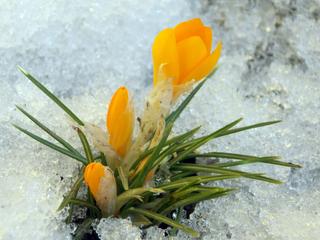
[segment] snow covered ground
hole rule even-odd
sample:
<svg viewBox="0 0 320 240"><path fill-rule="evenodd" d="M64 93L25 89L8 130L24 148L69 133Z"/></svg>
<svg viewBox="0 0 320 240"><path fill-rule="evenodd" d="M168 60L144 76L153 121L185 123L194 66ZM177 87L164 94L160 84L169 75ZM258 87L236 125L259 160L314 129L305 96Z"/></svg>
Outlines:
<svg viewBox="0 0 320 240"><path fill-rule="evenodd" d="M219 150L261 155L278 154L285 160L303 165L303 169L296 170L262 165L250 166L250 170L263 171L286 182L279 186L249 181L229 181L224 184L239 187L239 191L227 197L199 204L189 220L184 221L203 233L201 239L224 239L247 240L253 239L304 240L318 239L320 235L320 17L320 0L298 1L222 1L187 1L179 0L143 1L61 1L2 1L0 9L0 202L0 239L69 239L74 227L62 224L63 215L55 211L78 171L77 163L50 150L17 132L10 124L15 123L41 134L31 123L15 110L15 104L21 105L29 111L76 145L81 147L74 132L65 122L66 116L17 71L16 65L20 65L33 74L60 97L83 119L103 126L107 103L113 91L121 85L126 85L135 97L135 102L140 107L144 96L152 84L151 46L154 36L163 28L193 17L201 17L206 24L214 27L214 40L221 39L224 45L219 71L205 86L180 119L176 132L189 129L201 123L204 132L215 129L230 121L242 116L247 124L266 120L283 119L282 123L271 127L247 132L225 138L208 145L204 149ZM102 239L140 239L140 231L126 220L107 219L100 222L96 228ZM154 240L163 238L162 231L151 227L144 238ZM179 233L177 239L189 239L184 233Z"/></svg>

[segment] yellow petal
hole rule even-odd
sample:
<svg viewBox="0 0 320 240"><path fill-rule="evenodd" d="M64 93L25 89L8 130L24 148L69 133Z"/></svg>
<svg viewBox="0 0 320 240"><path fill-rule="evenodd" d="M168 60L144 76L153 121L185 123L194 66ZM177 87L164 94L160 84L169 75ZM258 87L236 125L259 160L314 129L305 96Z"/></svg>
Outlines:
<svg viewBox="0 0 320 240"><path fill-rule="evenodd" d="M180 71L181 79L176 80L176 82L174 79L174 84L178 84L182 83L181 80L187 76L200 62L207 57L209 53L204 43L201 38L197 36L193 36L182 41L177 44L177 48L179 57Z"/></svg>
<svg viewBox="0 0 320 240"><path fill-rule="evenodd" d="M107 127L109 134L109 143L118 154L122 157L124 156L130 144L134 125L134 114L133 107L129 100L129 95L128 90L124 87L120 87L115 93L112 98L109 108L107 116Z"/></svg>
<svg viewBox="0 0 320 240"><path fill-rule="evenodd" d="M128 101L129 96L128 95L128 90L124 87L122 86L115 92L111 100L108 111L107 122L107 128L110 130L117 122L119 110L121 110L126 109Z"/></svg>
<svg viewBox="0 0 320 240"><path fill-rule="evenodd" d="M153 66L154 84L157 84L159 69L161 64L165 64L163 68L164 74L168 77L175 79L179 77L179 67L178 56L176 46L176 42L174 33L173 29L168 28L160 32L156 37L153 44L152 50Z"/></svg>
<svg viewBox="0 0 320 240"><path fill-rule="evenodd" d="M91 163L86 166L84 174L84 178L85 182L88 186L91 192L94 196L96 198L99 188L100 180L104 175L104 166L100 163Z"/></svg>
<svg viewBox="0 0 320 240"><path fill-rule="evenodd" d="M211 52L212 44L212 29L209 27L204 27L203 30L203 36L201 36L201 37L205 44L207 48L208 52Z"/></svg>
<svg viewBox="0 0 320 240"><path fill-rule="evenodd" d="M194 18L196 19L193 19L183 22L180 23L174 27L174 32L176 37L176 41L179 42L189 37L199 35L200 32L203 27L204 26L202 22L199 18Z"/></svg>
<svg viewBox="0 0 320 240"><path fill-rule="evenodd" d="M103 216L109 216L115 213L116 202L117 192L117 187L113 172L109 167L105 166L98 162L94 162L87 165L84 173L84 178L85 182L89 188L95 199L97 204L101 210Z"/></svg>
<svg viewBox="0 0 320 240"><path fill-rule="evenodd" d="M206 58L192 71L183 79L182 79L180 83L185 83L192 80L200 80L207 76L214 68L216 65L219 59L221 52L222 47L222 43L220 42L219 41L213 53Z"/></svg>
<svg viewBox="0 0 320 240"><path fill-rule="evenodd" d="M202 22L199 18L195 18L185 22L183 22L177 25L174 29L176 39L177 43L186 39L193 36L198 36L202 39L205 44L207 49L210 53L211 49L212 39L212 33L211 28L204 26Z"/></svg>

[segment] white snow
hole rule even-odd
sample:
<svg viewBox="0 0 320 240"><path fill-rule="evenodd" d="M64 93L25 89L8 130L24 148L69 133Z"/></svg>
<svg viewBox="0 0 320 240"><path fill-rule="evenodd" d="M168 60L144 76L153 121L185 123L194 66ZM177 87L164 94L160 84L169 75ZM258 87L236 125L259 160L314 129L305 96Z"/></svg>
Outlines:
<svg viewBox="0 0 320 240"><path fill-rule="evenodd" d="M69 158L62 156L24 136L12 127L10 123L16 123L45 137L36 127L15 109L15 104L21 105L80 149L80 144L75 133L66 122L67 117L17 70L16 66L20 65L33 74L60 97L84 120L104 126L106 106L113 91L121 85L125 85L132 91L137 106L141 106L143 96L152 85L151 45L155 34L162 29L193 17L201 17L206 24L214 27L214 40L222 39L224 48L219 71L204 87L179 120L176 133L202 124L202 133L213 130L239 117L245 117L244 124L276 119L283 119L282 123L274 126L230 136L210 144L202 149L262 155L276 154L282 156L283 160L302 164L304 169L294 170L264 165L250 166L245 169L265 172L286 182L280 186L243 180L229 181L223 184L239 187L239 191L232 195L199 204L189 220L183 221L201 232L202 239L247 239L308 240L317 239L320 234L320 147L320 81L319 77L320 49L320 1L229 1L186 1L182 0L140 1L123 0L119 1L47 1L35 0L30 3L26 1L3 1L0 10L0 138L0 239L69 239L73 228L63 223L64 215L55 211L78 171L79 165ZM103 219L96 228L102 239L141 239L141 232L127 220ZM147 231L146 239L159 239L163 234L162 230L152 228ZM179 232L177 239L189 239L184 233Z"/></svg>

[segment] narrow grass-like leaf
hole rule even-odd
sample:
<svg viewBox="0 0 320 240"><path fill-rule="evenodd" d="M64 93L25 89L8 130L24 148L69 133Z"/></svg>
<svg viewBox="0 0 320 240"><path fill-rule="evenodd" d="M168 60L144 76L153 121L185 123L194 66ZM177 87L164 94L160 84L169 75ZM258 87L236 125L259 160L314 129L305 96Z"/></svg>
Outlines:
<svg viewBox="0 0 320 240"><path fill-rule="evenodd" d="M74 159L84 164L87 164L87 160L86 159L75 154L74 153L59 146L38 136L32 133L27 130L20 127L14 124L12 125L19 130L32 138L37 141L47 146L52 149L57 151Z"/></svg>
<svg viewBox="0 0 320 240"><path fill-rule="evenodd" d="M16 105L17 109L21 112L37 125L39 127L47 133L61 144L71 152L72 152L80 156L83 156L72 146L66 141L51 130L48 128L38 120L22 108Z"/></svg>
<svg viewBox="0 0 320 240"><path fill-rule="evenodd" d="M271 121L269 122L264 122L256 124L243 127L238 128L230 129L227 131L219 133L215 138L217 138L235 133L251 129L256 128L262 127L270 125L275 124L282 121ZM184 143L181 144L178 149L179 151L184 149L196 143L200 140L204 138L206 138L211 134L204 136L192 140L188 142Z"/></svg>
<svg viewBox="0 0 320 240"><path fill-rule="evenodd" d="M161 189L167 191L178 189L191 183L195 181L198 181L199 185L201 183L205 183L213 181L219 181L236 178L242 177L239 175L232 174L234 175L232 175L228 174L220 174L222 175L208 176L194 176L188 177L167 183L161 184L156 187Z"/></svg>
<svg viewBox="0 0 320 240"><path fill-rule="evenodd" d="M65 224L70 224L71 223L73 218L73 214L75 207L74 205L70 204L69 210L68 211L68 215L65 221L67 223Z"/></svg>
<svg viewBox="0 0 320 240"><path fill-rule="evenodd" d="M92 205L94 206L95 205L95 201L93 196L88 186L87 187L87 202ZM97 211L91 208L87 208L89 209L89 216L95 218L97 215Z"/></svg>
<svg viewBox="0 0 320 240"><path fill-rule="evenodd" d="M179 189L175 192L170 195L174 198L172 199L179 199L188 197L191 193L194 193L199 192L197 193L205 192L209 192L214 193L223 192L227 189L215 187L197 186L194 186L190 187L186 187L185 189L181 190Z"/></svg>
<svg viewBox="0 0 320 240"><path fill-rule="evenodd" d="M100 211L95 205L91 204L88 202L84 200L78 199L70 199L69 202L71 204L78 205L84 207L89 208L93 210L99 215L101 215Z"/></svg>
<svg viewBox="0 0 320 240"><path fill-rule="evenodd" d="M139 227L143 226L147 226L152 225L152 222L146 217L140 214L132 214L134 213L130 214L131 216L131 220L133 224Z"/></svg>
<svg viewBox="0 0 320 240"><path fill-rule="evenodd" d="M130 207L129 212L136 213L143 215L147 217L166 224L173 227L181 230L189 234L193 237L198 237L200 236L198 232L197 232L191 228L181 224L173 220L162 215L148 210L136 208L131 208Z"/></svg>
<svg viewBox="0 0 320 240"><path fill-rule="evenodd" d="M233 159L246 160L253 159L251 160L258 158L258 157L250 155L237 154L233 153L219 152L209 152L207 153L192 153L188 155L188 158L202 157L206 158L207 157L222 158L229 159ZM276 158L278 159L280 157L276 156L270 156L272 157L276 159Z"/></svg>
<svg viewBox="0 0 320 240"><path fill-rule="evenodd" d="M170 177L171 182L172 181L175 181L180 179L193 175L191 174L195 174L191 172L180 172Z"/></svg>
<svg viewBox="0 0 320 240"><path fill-rule="evenodd" d="M84 151L85 152L88 163L90 163L94 162L94 160L92 152L90 146L86 137L84 133L78 128L76 128L76 130L81 141Z"/></svg>
<svg viewBox="0 0 320 240"><path fill-rule="evenodd" d="M184 186L181 186L183 187L177 189L175 192L176 193L183 192L183 191L192 187L195 185L200 186L199 184L199 180L195 180L195 181L189 183Z"/></svg>
<svg viewBox="0 0 320 240"><path fill-rule="evenodd" d="M234 170L217 167L213 165L201 164L189 164L185 163L187 164L180 164L173 166L173 170L187 171L198 172L203 172L220 174L239 175L244 177L258 180L265 181L276 184L279 184L283 182L274 179L263 176L262 175L264 174L260 173L251 173L243 172L238 170Z"/></svg>
<svg viewBox="0 0 320 240"><path fill-rule="evenodd" d="M192 153L185 157L185 159L191 158L195 158L199 157L206 158L212 157L216 158L235 159L241 160L243 161L239 161L220 163L215 163L214 166L221 167L227 167L256 163L263 163L276 165L294 168L301 168L301 166L299 165L287 162L279 161L280 157L278 156L271 156L259 157L248 155L237 154L233 153L219 152L210 152L206 153Z"/></svg>
<svg viewBox="0 0 320 240"><path fill-rule="evenodd" d="M263 163L268 164L281 166L293 168L301 168L301 166L296 164L284 162L272 159L271 157L260 157L260 158L245 160L229 162L222 163L218 163L214 164L214 166L219 167L229 167L242 165L258 163Z"/></svg>
<svg viewBox="0 0 320 240"><path fill-rule="evenodd" d="M29 73L21 67L19 65L18 68L28 79L44 93L52 100L62 109L75 121L79 124L79 125L84 126L84 124L68 107L57 97L42 84L35 78Z"/></svg>
<svg viewBox="0 0 320 240"><path fill-rule="evenodd" d="M157 188L146 188L143 187L139 188L131 189L129 190L124 192L119 195L118 194L117 201L117 210L121 210L119 209L130 200L134 198L135 198L136 195L141 195L147 192L156 193L160 193L165 192L161 189Z"/></svg>
<svg viewBox="0 0 320 240"><path fill-rule="evenodd" d="M58 211L62 210L62 209L68 205L70 200L76 198L79 190L83 181L83 177L82 172L74 184L69 192L64 198L57 210Z"/></svg>
<svg viewBox="0 0 320 240"><path fill-rule="evenodd" d="M213 191L214 192L209 191L205 191L200 193L194 194L189 196L184 199L178 201L174 203L169 205L168 207L161 211L161 214L165 215L169 213L173 210L177 208L181 207L202 201L219 197L223 196L227 194L233 190L226 189L228 190L218 191L219 192Z"/></svg>
<svg viewBox="0 0 320 240"><path fill-rule="evenodd" d="M171 160L170 163L171 166L176 163L180 161L193 152L201 146L213 139L217 137L220 134L227 131L228 130L233 127L237 124L243 119L241 118L240 118L235 121L227 125L208 135L204 137L197 139L199 140L194 143L196 144L191 145L188 149L181 153L176 157Z"/></svg>
<svg viewBox="0 0 320 240"><path fill-rule="evenodd" d="M117 169L122 185L125 191L127 191L129 188L128 179L122 167L120 165Z"/></svg>
<svg viewBox="0 0 320 240"><path fill-rule="evenodd" d="M106 158L103 152L100 152L100 155L101 163L106 166L108 165L107 162Z"/></svg>
<svg viewBox="0 0 320 240"><path fill-rule="evenodd" d="M247 126L233 129L231 129L225 132L218 135L217 137L220 137L232 134L239 132L244 131L251 129L258 128L266 126L275 124L281 122L281 120L277 120L273 121L263 122Z"/></svg>
<svg viewBox="0 0 320 240"><path fill-rule="evenodd" d="M198 130L202 127L201 126L197 126L199 127L196 127L184 133L171 138L167 140L166 145L177 144L185 141L193 136L194 136L195 133L199 131Z"/></svg>
<svg viewBox="0 0 320 240"><path fill-rule="evenodd" d="M178 222L179 222L183 215L183 208L178 208L176 212L176 216L177 216L175 220ZM176 228L172 228L174 229L169 230L169 236L172 236L173 237L177 235L178 231L178 229Z"/></svg>

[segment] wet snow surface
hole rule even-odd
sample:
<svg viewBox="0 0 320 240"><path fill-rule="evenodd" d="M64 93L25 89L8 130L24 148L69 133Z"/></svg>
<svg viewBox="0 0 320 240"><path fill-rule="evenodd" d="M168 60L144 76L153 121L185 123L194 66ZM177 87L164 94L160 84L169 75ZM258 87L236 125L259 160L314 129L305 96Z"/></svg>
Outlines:
<svg viewBox="0 0 320 240"><path fill-rule="evenodd" d="M64 214L55 212L63 196L69 188L79 169L78 163L42 146L13 129L10 123L16 123L44 136L34 125L15 110L15 104L21 105L80 149L80 144L75 133L66 122L66 116L16 70L16 66L21 65L36 76L60 97L84 120L104 126L106 106L113 91L121 85L126 85L134 95L137 106L141 106L143 96L151 86L152 69L150 48L155 34L163 28L193 17L201 17L206 24L214 27L214 40L221 39L224 45L219 71L205 86L182 116L175 131L180 132L199 125L203 126L202 133L213 130L239 117L245 117L243 125L267 120L282 119L282 123L274 126L230 136L207 145L203 150L216 150L261 155L279 154L284 160L302 164L304 169L296 170L262 165L246 167L247 170L263 171L284 181L283 185L277 186L245 180L226 181L225 186L239 186L239 191L227 197L204 202L198 205L190 218L183 221L201 232L201 239L225 239L246 240L250 239L305 240L318 239L320 234L320 74L320 1L181 1L119 1L47 1L35 0L31 3L26 1L6 1L1 4L0 13L0 130L0 217L0 239L71 239L70 234L75 227L63 224ZM126 220L104 219L94 227L102 239L142 239L141 231ZM163 230L153 227L143 234L144 239L164 239ZM190 239L185 234L180 232L177 239Z"/></svg>

